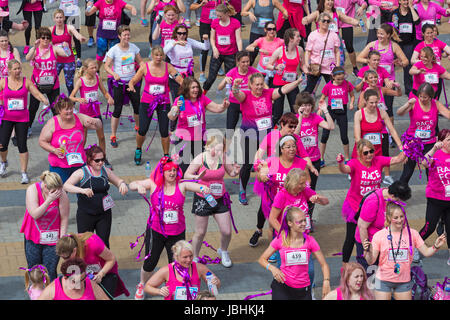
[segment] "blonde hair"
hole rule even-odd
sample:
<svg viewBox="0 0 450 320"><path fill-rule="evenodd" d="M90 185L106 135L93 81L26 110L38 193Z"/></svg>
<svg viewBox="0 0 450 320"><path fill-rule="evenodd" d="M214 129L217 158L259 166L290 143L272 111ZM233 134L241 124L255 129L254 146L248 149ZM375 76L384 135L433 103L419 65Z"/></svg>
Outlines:
<svg viewBox="0 0 450 320"><path fill-rule="evenodd" d="M8 71L16 64L22 65L21 64L21 62L15 59L12 59L8 61L7 65Z"/></svg>
<svg viewBox="0 0 450 320"><path fill-rule="evenodd" d="M89 66L89 64L94 63L96 64L96 60L92 58L88 58L83 60L82 67L77 71L76 76L77 78L81 78L85 73Z"/></svg>
<svg viewBox="0 0 450 320"><path fill-rule="evenodd" d="M216 298L212 293L207 290L202 290L197 293L195 300L216 300Z"/></svg>
<svg viewBox="0 0 450 320"><path fill-rule="evenodd" d="M298 185L301 178L307 178L306 172L303 170L299 168L292 168L288 173L284 181L284 188L290 193Z"/></svg>
<svg viewBox="0 0 450 320"><path fill-rule="evenodd" d="M188 250L194 253L192 245L187 241L185 240L179 240L173 245L171 249L173 253L174 257L178 257L183 249Z"/></svg>
<svg viewBox="0 0 450 320"><path fill-rule="evenodd" d="M158 45L159 46L154 46L156 47L152 48L151 53L152 55L158 53L162 54L164 57L164 54L165 56L164 51L162 47Z"/></svg>
<svg viewBox="0 0 450 320"><path fill-rule="evenodd" d="M389 227L391 223L393 214L396 210L400 210L403 213L401 206L393 202L391 202L389 201L386 206L385 217L385 227Z"/></svg>
<svg viewBox="0 0 450 320"><path fill-rule="evenodd" d="M61 178L58 173L52 172L51 172L47 170L41 174L40 179L46 186L49 190L61 189L63 187L63 183Z"/></svg>
<svg viewBox="0 0 450 320"><path fill-rule="evenodd" d="M71 255L74 249L77 248L76 257L83 259L85 258L85 242L94 234L91 232L86 232L78 235L73 233L70 233L61 237L58 241L55 248L56 254L59 256L66 256Z"/></svg>
<svg viewBox="0 0 450 320"><path fill-rule="evenodd" d="M293 206L287 206L283 212L283 218L286 213L286 223L289 222L293 222L293 217L294 213L301 213L305 215L305 214L300 208ZM288 247L290 246L290 228L288 228L287 234L283 232L282 234L282 238L283 246ZM282 232L281 229L280 232Z"/></svg>
<svg viewBox="0 0 450 320"><path fill-rule="evenodd" d="M55 18L57 14L62 14L64 18L65 16L64 12L63 10L58 8L58 9L55 10L53 14L53 18Z"/></svg>
<svg viewBox="0 0 450 320"><path fill-rule="evenodd" d="M362 151L364 147L366 147L372 149L374 148L373 144L369 140L363 139L361 139L357 144L357 151L359 155L361 155L363 151Z"/></svg>
<svg viewBox="0 0 450 320"><path fill-rule="evenodd" d="M236 12L234 8L231 4L219 4L216 8L216 12L224 13L225 14L229 14L227 15L232 16L236 15Z"/></svg>
<svg viewBox="0 0 450 320"><path fill-rule="evenodd" d="M212 135L208 137L206 142L205 144L205 148L208 147L213 147L221 143L223 144L223 149L225 149L224 137L219 135Z"/></svg>
<svg viewBox="0 0 450 320"><path fill-rule="evenodd" d="M50 279L48 273L48 271L46 267L42 265L35 265L31 271L26 271L24 275L25 283L25 291L27 291L30 285L30 283L33 284L50 284ZM40 268L37 267L39 266Z"/></svg>

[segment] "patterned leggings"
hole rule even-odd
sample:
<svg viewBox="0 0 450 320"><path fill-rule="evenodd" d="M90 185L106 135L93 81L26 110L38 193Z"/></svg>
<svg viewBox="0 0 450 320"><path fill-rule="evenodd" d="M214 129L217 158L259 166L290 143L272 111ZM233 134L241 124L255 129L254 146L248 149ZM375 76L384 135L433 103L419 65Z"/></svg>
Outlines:
<svg viewBox="0 0 450 320"><path fill-rule="evenodd" d="M70 62L68 63L57 63L57 71L58 77L62 69L63 71L64 69L64 75L65 79L66 87L68 91L68 95L70 95L73 90L74 86L74 79L76 68L76 63L74 62Z"/></svg>
<svg viewBox="0 0 450 320"><path fill-rule="evenodd" d="M59 260L59 256L57 256L55 250L55 246L51 245L45 245L37 244L30 240L24 238L24 242L25 254L29 269L35 265L40 264L46 267L49 273L50 281L52 281L57 278L57 267Z"/></svg>

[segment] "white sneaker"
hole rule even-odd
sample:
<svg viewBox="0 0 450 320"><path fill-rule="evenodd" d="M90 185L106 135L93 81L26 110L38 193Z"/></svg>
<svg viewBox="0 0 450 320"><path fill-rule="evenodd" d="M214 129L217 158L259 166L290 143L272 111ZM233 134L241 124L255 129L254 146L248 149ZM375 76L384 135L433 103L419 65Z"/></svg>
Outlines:
<svg viewBox="0 0 450 320"><path fill-rule="evenodd" d="M200 22L198 19L195 23L196 26L199 27L200 27Z"/></svg>
<svg viewBox="0 0 450 320"><path fill-rule="evenodd" d="M219 248L217 251L217 252L221 259L221 262L223 266L228 268L232 266L232 262L229 256L228 251L223 251Z"/></svg>
<svg viewBox="0 0 450 320"><path fill-rule="evenodd" d="M21 184L28 184L29 182L29 178L26 172L22 172Z"/></svg>
<svg viewBox="0 0 450 320"><path fill-rule="evenodd" d="M136 290L134 299L137 300L144 300L144 284L140 283L136 286Z"/></svg>
<svg viewBox="0 0 450 320"><path fill-rule="evenodd" d="M390 176L385 176L383 180L383 183L389 186L393 183L394 183L394 181L392 177Z"/></svg>
<svg viewBox="0 0 450 320"><path fill-rule="evenodd" d="M352 175L348 174L348 180L351 181L351 176Z"/></svg>
<svg viewBox="0 0 450 320"><path fill-rule="evenodd" d="M0 162L0 175L1 177L5 177L6 175L6 162Z"/></svg>

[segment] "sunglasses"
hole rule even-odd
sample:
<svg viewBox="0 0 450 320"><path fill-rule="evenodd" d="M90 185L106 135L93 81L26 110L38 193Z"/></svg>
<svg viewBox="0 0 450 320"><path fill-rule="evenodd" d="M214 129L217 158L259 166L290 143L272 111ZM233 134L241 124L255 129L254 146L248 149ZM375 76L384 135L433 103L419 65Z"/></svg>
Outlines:
<svg viewBox="0 0 450 320"><path fill-rule="evenodd" d="M329 23L332 21L327 19L326 20L322 20L323 23Z"/></svg>
<svg viewBox="0 0 450 320"><path fill-rule="evenodd" d="M96 163L104 162L105 160L105 158L101 158L99 159L94 159L92 160Z"/></svg>
<svg viewBox="0 0 450 320"><path fill-rule="evenodd" d="M177 35L187 35L187 32L177 32Z"/></svg>
<svg viewBox="0 0 450 320"><path fill-rule="evenodd" d="M266 28L267 31L276 31L276 28Z"/></svg>
<svg viewBox="0 0 450 320"><path fill-rule="evenodd" d="M51 37L49 36L41 36L41 39L46 40L51 40Z"/></svg>
<svg viewBox="0 0 450 320"><path fill-rule="evenodd" d="M298 126L293 125L289 125L288 128L290 129L294 129Z"/></svg>
<svg viewBox="0 0 450 320"><path fill-rule="evenodd" d="M369 153L372 154L376 151L374 149L370 149L372 150L362 152L364 156L367 156Z"/></svg>

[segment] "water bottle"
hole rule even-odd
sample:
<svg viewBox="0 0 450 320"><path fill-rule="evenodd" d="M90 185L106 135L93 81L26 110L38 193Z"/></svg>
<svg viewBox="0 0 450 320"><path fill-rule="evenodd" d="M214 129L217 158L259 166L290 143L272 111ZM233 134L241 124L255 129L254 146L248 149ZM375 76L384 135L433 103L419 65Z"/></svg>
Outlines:
<svg viewBox="0 0 450 320"><path fill-rule="evenodd" d="M304 90L306 88L307 84L307 77L303 72L302 75L302 79L301 86L301 90Z"/></svg>
<svg viewBox="0 0 450 320"><path fill-rule="evenodd" d="M217 202L214 197L210 194L205 193L204 191L204 187L202 187L204 186L200 187L200 189L203 194L205 199L211 207L215 207L217 204Z"/></svg>
<svg viewBox="0 0 450 320"><path fill-rule="evenodd" d="M61 152L61 153L65 154L66 152L66 140L63 140L61 144L60 143L60 148L59 148Z"/></svg>
<svg viewBox="0 0 450 320"><path fill-rule="evenodd" d="M283 60L283 63L279 65L281 65L281 70L279 69L277 69L276 74L278 75L282 75L284 70L286 66L286 64Z"/></svg>
<svg viewBox="0 0 450 320"><path fill-rule="evenodd" d="M359 23L361 27L363 33L364 31L364 33L368 31L367 30L364 22L362 18L360 18Z"/></svg>
<svg viewBox="0 0 450 320"><path fill-rule="evenodd" d="M398 23L399 19L397 14L393 14L392 19L395 27L398 28Z"/></svg>
<svg viewBox="0 0 450 320"><path fill-rule="evenodd" d="M185 100L183 95L180 95L179 100L182 101L182 105L181 105L179 110L182 111L186 110L185 109Z"/></svg>
<svg viewBox="0 0 450 320"><path fill-rule="evenodd" d="M212 281L213 277L214 277L212 273L208 271L206 274L206 277L208 288L211 294L212 294L217 297L218 293L218 290L216 285L212 283Z"/></svg>
<svg viewBox="0 0 450 320"><path fill-rule="evenodd" d="M231 94L232 84L227 83L226 86L226 97L228 98Z"/></svg>
<svg viewBox="0 0 450 320"><path fill-rule="evenodd" d="M69 45L63 45L62 47L67 56L70 56L71 55L71 51L69 47L67 46Z"/></svg>
<svg viewBox="0 0 450 320"><path fill-rule="evenodd" d="M89 12L92 8L94 6L90 5L86 7L86 12Z"/></svg>
<svg viewBox="0 0 450 320"><path fill-rule="evenodd" d="M150 178L151 172L151 167L149 161L147 161L145 167L145 176L148 178Z"/></svg>

